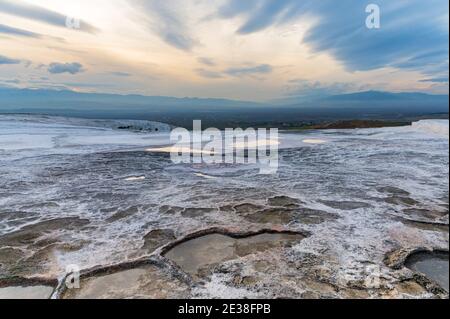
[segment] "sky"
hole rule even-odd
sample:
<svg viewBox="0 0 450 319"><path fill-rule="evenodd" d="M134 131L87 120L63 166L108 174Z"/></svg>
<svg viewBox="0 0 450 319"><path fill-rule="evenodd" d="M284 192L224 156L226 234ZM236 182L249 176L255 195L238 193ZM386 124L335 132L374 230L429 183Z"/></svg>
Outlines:
<svg viewBox="0 0 450 319"><path fill-rule="evenodd" d="M7 0L0 0L0 87L67 89L82 92L95 92L190 97L211 97L258 101L295 97L319 96L373 90L397 92L422 92L434 94L448 94L449 40L449 9L447 0L257 0ZM380 10L380 28L367 28L366 21L371 12L365 12L368 4L376 4Z"/></svg>

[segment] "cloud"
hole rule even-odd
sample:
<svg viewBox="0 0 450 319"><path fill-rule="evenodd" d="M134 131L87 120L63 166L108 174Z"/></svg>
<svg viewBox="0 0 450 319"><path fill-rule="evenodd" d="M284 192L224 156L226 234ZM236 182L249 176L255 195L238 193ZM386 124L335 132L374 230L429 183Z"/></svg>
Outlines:
<svg viewBox="0 0 450 319"><path fill-rule="evenodd" d="M1 55L0 56L0 65L7 65L20 64L21 62L21 60L9 58L5 56Z"/></svg>
<svg viewBox="0 0 450 319"><path fill-rule="evenodd" d="M223 78L223 75L219 72L202 69L200 68L201 69L196 69L197 74L203 77L213 79Z"/></svg>
<svg viewBox="0 0 450 319"><path fill-rule="evenodd" d="M8 0L0 0L0 11L8 14L41 22L55 26L67 28L68 17L64 15L57 12L46 9L38 6L15 0L14 1ZM84 32L93 33L97 33L99 30L95 27L89 24L84 21L80 20L79 28L77 27L76 29Z"/></svg>
<svg viewBox="0 0 450 319"><path fill-rule="evenodd" d="M10 35L20 36L34 38L40 38L43 36L42 35L29 31L12 27L6 25L0 24L0 33Z"/></svg>
<svg viewBox="0 0 450 319"><path fill-rule="evenodd" d="M216 64L212 59L205 57L200 57L197 59L199 63L209 66L215 66Z"/></svg>
<svg viewBox="0 0 450 319"><path fill-rule="evenodd" d="M38 39L46 38L54 40L60 42L64 42L66 41L62 38L57 37L47 36L26 30L13 27L1 24L0 25L0 34L12 35L14 36L31 38Z"/></svg>
<svg viewBox="0 0 450 319"><path fill-rule="evenodd" d="M218 15L223 18L233 18L237 16L245 16L245 22L238 28L237 33L242 34L248 34L262 30L274 24L277 24L281 22L288 22L286 18L288 10L293 10L297 11L296 7L300 6L301 1L291 0L249 0L245 1L237 0L228 0L219 10Z"/></svg>
<svg viewBox="0 0 450 319"><path fill-rule="evenodd" d="M214 79L218 79L226 77L235 77L239 78L244 77L252 77L256 75L267 74L273 72L273 67L267 64L261 64L259 65L247 65L239 67L231 67L227 69L219 71L215 70L210 70L203 68L199 68L194 70L198 75L205 78Z"/></svg>
<svg viewBox="0 0 450 319"><path fill-rule="evenodd" d="M73 75L84 71L83 66L79 63L75 62L73 63L51 63L48 67L48 72L54 74L56 74L69 73Z"/></svg>
<svg viewBox="0 0 450 319"><path fill-rule="evenodd" d="M244 21L236 31L240 36L260 31L270 27L291 23L301 20L306 17L314 17L317 22L309 28L303 40L316 52L327 52L343 63L350 71L364 71L387 67L393 67L402 69L415 70L428 74L435 74L448 68L448 39L449 35L448 26L448 0L432 0L426 1L420 0L400 1L380 0L376 1L381 10L381 29L368 29L365 24L368 15L364 10L371 1L342 0L338 1L332 0L267 0L251 1L229 0L218 12L218 16L225 18L242 17Z"/></svg>
<svg viewBox="0 0 450 319"><path fill-rule="evenodd" d="M111 75L122 77L130 77L131 75L130 73L117 71L118 72L110 72Z"/></svg>
<svg viewBox="0 0 450 319"><path fill-rule="evenodd" d="M273 70L272 66L271 66L267 64L260 64L262 65L252 66L240 67L230 68L224 71L227 75L238 77L249 76L257 74L267 74L272 72Z"/></svg>
<svg viewBox="0 0 450 319"><path fill-rule="evenodd" d="M447 77L432 78L424 79L420 80L420 82L424 82L439 83L448 83L449 81L448 75Z"/></svg>
<svg viewBox="0 0 450 319"><path fill-rule="evenodd" d="M132 4L137 4L139 9L146 13L147 22L155 33L167 44L183 51L190 51L199 42L190 35L188 26L180 15L177 9L181 6L179 0L167 0L163 1L157 0L139 0L137 1L133 1Z"/></svg>

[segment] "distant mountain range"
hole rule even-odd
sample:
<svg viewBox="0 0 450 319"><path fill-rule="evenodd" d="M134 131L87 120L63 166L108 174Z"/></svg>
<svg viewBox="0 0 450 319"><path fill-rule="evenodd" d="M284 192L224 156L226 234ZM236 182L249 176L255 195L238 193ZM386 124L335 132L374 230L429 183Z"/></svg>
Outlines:
<svg viewBox="0 0 450 319"><path fill-rule="evenodd" d="M107 105L110 107L134 106L139 107L145 106L158 108L167 106L174 107L228 107L250 107L261 106L261 103L223 99L205 98L191 98L189 97L181 98L162 96L148 96L132 94L128 95L93 93L82 93L66 90L25 89L18 89L0 88L0 111L5 107L47 107L52 106L63 107L70 107L79 103L77 106L82 107L97 105Z"/></svg>
<svg viewBox="0 0 450 319"><path fill-rule="evenodd" d="M293 98L277 102L263 103L222 99L182 98L154 96L82 93L71 91L62 91L39 89L22 89L0 88L0 113L39 113L43 114L97 118L144 119L164 122L176 125L187 126L192 125L192 119L201 119L209 125L220 127L226 125L230 126L263 125L294 126L300 123L352 119L401 119L423 117L448 117L449 104L448 95L432 95L421 93L398 93L371 91L337 95L311 99Z"/></svg>

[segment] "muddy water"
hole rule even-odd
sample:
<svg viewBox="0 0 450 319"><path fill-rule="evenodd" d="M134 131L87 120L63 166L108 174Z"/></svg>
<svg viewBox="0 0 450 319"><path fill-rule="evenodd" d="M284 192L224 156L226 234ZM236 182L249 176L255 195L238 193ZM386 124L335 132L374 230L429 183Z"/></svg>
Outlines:
<svg viewBox="0 0 450 319"><path fill-rule="evenodd" d="M178 245L169 251L165 256L178 265L186 272L192 275L198 275L200 270L212 265L246 256L254 253L263 252L272 249L281 248L301 241L305 237L299 234L289 234L285 233L271 234L265 233L249 237L236 239L222 234L211 234L187 241Z"/></svg>
<svg viewBox="0 0 450 319"><path fill-rule="evenodd" d="M164 273L156 267L152 266L146 266L133 269L120 271L115 273L91 277L82 280L80 284L80 289L72 289L67 291L63 296L64 299L126 299L130 298L137 299L156 299L185 298L184 293L188 290L186 285Z"/></svg>
<svg viewBox="0 0 450 319"><path fill-rule="evenodd" d="M444 253L419 253L410 257L406 263L407 267L415 271L425 274L429 278L437 282L437 283L448 291L449 291L449 258L448 254Z"/></svg>
<svg viewBox="0 0 450 319"><path fill-rule="evenodd" d="M10 287L0 288L0 299L49 299L54 289L49 286L29 286L27 287Z"/></svg>

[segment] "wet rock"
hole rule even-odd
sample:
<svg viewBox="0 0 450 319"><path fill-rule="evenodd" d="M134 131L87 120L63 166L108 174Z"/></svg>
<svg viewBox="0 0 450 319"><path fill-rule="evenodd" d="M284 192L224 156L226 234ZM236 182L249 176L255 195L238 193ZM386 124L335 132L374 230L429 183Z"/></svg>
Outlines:
<svg viewBox="0 0 450 319"><path fill-rule="evenodd" d="M328 213L323 211L310 209L306 208L290 209L282 208L270 208L257 212L253 214L249 214L244 216L245 218L253 223L277 225L286 225L291 223L312 224L319 224L330 220L334 220L338 218L338 215Z"/></svg>
<svg viewBox="0 0 450 319"><path fill-rule="evenodd" d="M384 199L385 202L393 205L406 206L415 206L420 204L419 202L409 197L406 197L392 196Z"/></svg>
<svg viewBox="0 0 450 319"><path fill-rule="evenodd" d="M291 222L295 221L296 212L292 209L278 208L271 208L267 209L254 213L243 216L248 220L253 223L267 224L271 224L273 225L278 224L282 225L291 223Z"/></svg>
<svg viewBox="0 0 450 319"><path fill-rule="evenodd" d="M350 289L342 289L340 292L343 298L350 299L366 299L370 298L370 294L369 291L360 289L354 289L348 288Z"/></svg>
<svg viewBox="0 0 450 319"><path fill-rule="evenodd" d="M309 299L314 299L321 298L325 295L327 295L331 296L336 295L337 289L336 287L328 283L317 281L316 281L309 279L306 279L302 280L302 289L306 290L307 292L303 294L304 298Z"/></svg>
<svg viewBox="0 0 450 319"><path fill-rule="evenodd" d="M448 224L440 223L411 220L402 218L401 221L404 224L411 227L427 231L431 231L444 232L448 233L449 231L449 226Z"/></svg>
<svg viewBox="0 0 450 319"><path fill-rule="evenodd" d="M74 243L72 244L64 243L60 236L62 236L61 231L77 230L89 224L88 220L81 219L75 218L65 218L49 220L26 226L17 231L6 234L0 237L0 247L7 247L7 250L1 250L6 253L0 257L1 262L0 275L28 276L45 273L56 258L55 251L72 251L81 248L73 246L82 243Z"/></svg>
<svg viewBox="0 0 450 319"><path fill-rule="evenodd" d="M424 218L432 220L437 220L442 218L446 216L448 216L448 211L442 211L432 210L413 208L407 208L409 209L404 209L403 211L407 216L411 218L416 219Z"/></svg>
<svg viewBox="0 0 450 319"><path fill-rule="evenodd" d="M233 285L239 287L255 287L259 282L260 280L261 279L255 276L247 276L235 275L233 278Z"/></svg>
<svg viewBox="0 0 450 319"><path fill-rule="evenodd" d="M159 213L162 214L168 214L173 215L179 213L181 213L184 209L184 208L176 206L164 205L159 208Z"/></svg>
<svg viewBox="0 0 450 319"><path fill-rule="evenodd" d="M33 244L38 238L44 235L56 230L60 230L77 229L88 224L89 224L89 220L77 218L78 217L70 217L64 218L50 220L23 227L23 228L17 231L0 236L0 247L3 246L19 247L20 246Z"/></svg>
<svg viewBox="0 0 450 319"><path fill-rule="evenodd" d="M352 201L319 201L323 204L327 206L335 209L344 210L354 210L364 208L368 208L372 207L370 204L362 202Z"/></svg>
<svg viewBox="0 0 450 319"><path fill-rule="evenodd" d="M304 208L301 208L296 216L298 217L297 221L303 224L320 224L329 221L335 220L339 218L339 215L330 213L323 211Z"/></svg>
<svg viewBox="0 0 450 319"><path fill-rule="evenodd" d="M253 204L249 203L244 203L242 204L241 204L233 206L234 211L238 214L242 215L254 213L262 210L266 208L263 206Z"/></svg>
<svg viewBox="0 0 450 319"><path fill-rule="evenodd" d="M225 212L229 213L234 212L234 206L232 205L224 205L220 207L219 206L219 211L221 212Z"/></svg>
<svg viewBox="0 0 450 319"><path fill-rule="evenodd" d="M201 217L216 211L212 208L185 208L181 213L182 216L185 217L192 218Z"/></svg>
<svg viewBox="0 0 450 319"><path fill-rule="evenodd" d="M159 247L160 247L176 239L174 231L173 231L169 229L156 229L158 230L153 230L146 235L144 237L144 244L142 248L148 252L152 252Z"/></svg>
<svg viewBox="0 0 450 319"><path fill-rule="evenodd" d="M115 212L119 210L119 207L108 207L106 208L102 208L101 207L100 212L105 213L111 213Z"/></svg>
<svg viewBox="0 0 450 319"><path fill-rule="evenodd" d="M136 214L139 212L139 208L136 206L132 206L126 209L117 211L117 212L106 220L109 222L114 222L123 219L127 218Z"/></svg>
<svg viewBox="0 0 450 319"><path fill-rule="evenodd" d="M26 256L24 252L19 249L9 248L1 248L0 251L0 269L7 266L18 262L18 261Z"/></svg>
<svg viewBox="0 0 450 319"><path fill-rule="evenodd" d="M405 248L401 248L399 249L395 249L387 253L384 259L384 262L387 266L396 270L398 270L405 266L404 265L404 264L409 255L415 252L427 250L425 248L409 249Z"/></svg>
<svg viewBox="0 0 450 319"><path fill-rule="evenodd" d="M410 195L410 193L402 189L395 187L391 186L387 186L385 187L381 187L377 188L377 191L381 193L387 193L392 195L401 196L406 196L406 197Z"/></svg>
<svg viewBox="0 0 450 319"><path fill-rule="evenodd" d="M402 296L416 297L419 296L427 294L428 292L425 288L415 281L413 280L409 280L401 282L399 284L395 285L394 291L390 293L391 297L398 298Z"/></svg>
<svg viewBox="0 0 450 319"><path fill-rule="evenodd" d="M286 196L278 196L270 198L269 198L266 203L270 206L275 206L289 208L295 208L299 207L300 204L304 204L303 202L297 199Z"/></svg>

